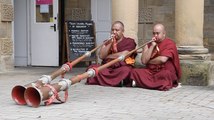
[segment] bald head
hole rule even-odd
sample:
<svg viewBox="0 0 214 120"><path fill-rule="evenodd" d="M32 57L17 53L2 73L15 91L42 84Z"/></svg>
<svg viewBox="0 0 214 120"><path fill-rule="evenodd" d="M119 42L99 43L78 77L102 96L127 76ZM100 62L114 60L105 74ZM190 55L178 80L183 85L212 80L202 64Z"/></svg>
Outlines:
<svg viewBox="0 0 214 120"><path fill-rule="evenodd" d="M111 33L113 35L114 35L116 40L119 40L123 38L124 28L124 24L120 21L116 21L112 24Z"/></svg>
<svg viewBox="0 0 214 120"><path fill-rule="evenodd" d="M165 32L165 28L164 25L159 23L160 24L156 24L154 27L154 31L155 29L160 31L162 32Z"/></svg>
<svg viewBox="0 0 214 120"><path fill-rule="evenodd" d="M165 39L166 33L165 28L163 24L157 23L159 24L156 24L153 28L153 36L157 38L158 40L156 41L161 41Z"/></svg>
<svg viewBox="0 0 214 120"><path fill-rule="evenodd" d="M123 32L124 30L124 26L123 22L119 21L115 21L112 25L112 28L116 25L120 27L122 30Z"/></svg>

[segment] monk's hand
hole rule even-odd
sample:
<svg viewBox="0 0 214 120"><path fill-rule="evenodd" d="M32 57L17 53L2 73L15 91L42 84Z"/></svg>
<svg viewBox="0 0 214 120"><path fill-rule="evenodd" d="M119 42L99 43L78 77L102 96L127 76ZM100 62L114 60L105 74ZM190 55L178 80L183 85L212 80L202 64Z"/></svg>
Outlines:
<svg viewBox="0 0 214 120"><path fill-rule="evenodd" d="M156 42L157 38L155 37L152 38L152 43L151 44L152 46L156 46L158 44Z"/></svg>
<svg viewBox="0 0 214 120"><path fill-rule="evenodd" d="M115 40L116 35L115 34L111 34L111 40L113 43L114 38Z"/></svg>
<svg viewBox="0 0 214 120"><path fill-rule="evenodd" d="M108 45L112 43L113 43L114 37L111 36L110 38L104 41L104 46Z"/></svg>
<svg viewBox="0 0 214 120"><path fill-rule="evenodd" d="M154 48L157 44L157 43L153 41L151 44Z"/></svg>

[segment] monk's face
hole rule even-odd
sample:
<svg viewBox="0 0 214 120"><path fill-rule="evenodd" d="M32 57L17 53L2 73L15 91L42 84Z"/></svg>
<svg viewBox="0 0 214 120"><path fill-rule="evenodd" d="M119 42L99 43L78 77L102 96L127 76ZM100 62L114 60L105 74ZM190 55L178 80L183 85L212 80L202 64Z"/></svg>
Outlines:
<svg viewBox="0 0 214 120"><path fill-rule="evenodd" d="M111 33L114 34L116 40L120 40L123 36L124 30L123 26L119 23L116 23L112 25Z"/></svg>
<svg viewBox="0 0 214 120"><path fill-rule="evenodd" d="M153 29L153 37L155 37L157 43L158 42L159 42L165 39L165 36L166 34L164 26L160 24L156 25L155 25Z"/></svg>

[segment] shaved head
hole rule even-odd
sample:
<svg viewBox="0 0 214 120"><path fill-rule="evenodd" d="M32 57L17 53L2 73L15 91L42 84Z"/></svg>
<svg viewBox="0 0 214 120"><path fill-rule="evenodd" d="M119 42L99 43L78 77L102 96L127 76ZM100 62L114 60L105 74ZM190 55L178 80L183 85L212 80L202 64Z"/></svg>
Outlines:
<svg viewBox="0 0 214 120"><path fill-rule="evenodd" d="M160 31L165 33L165 28L163 24L158 23L158 25L157 23L154 27L154 29L158 29Z"/></svg>
<svg viewBox="0 0 214 120"><path fill-rule="evenodd" d="M155 24L153 28L153 35L157 40L157 42L159 42L165 39L166 35L166 33L165 28L163 24L157 23L159 24Z"/></svg>
<svg viewBox="0 0 214 120"><path fill-rule="evenodd" d="M124 28L124 24L120 21L116 21L112 24L111 33L113 35L114 35L116 40L119 40L123 38Z"/></svg>
<svg viewBox="0 0 214 120"><path fill-rule="evenodd" d="M117 24L121 26L120 27L124 32L124 26L123 22L119 21L115 21L112 25L112 29L113 27L113 26Z"/></svg>

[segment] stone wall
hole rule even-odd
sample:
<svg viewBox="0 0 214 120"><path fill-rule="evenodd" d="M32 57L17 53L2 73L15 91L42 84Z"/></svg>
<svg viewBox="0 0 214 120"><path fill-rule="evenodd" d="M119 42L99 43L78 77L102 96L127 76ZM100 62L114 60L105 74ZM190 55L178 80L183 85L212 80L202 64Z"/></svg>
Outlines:
<svg viewBox="0 0 214 120"><path fill-rule="evenodd" d="M140 16L139 17L139 30L138 37L139 39L138 44L141 44L145 42L145 40L150 40L152 35L152 28L154 24L159 22L164 24L166 27L167 32L167 36L175 40L175 0L139 0L139 12L141 12L143 8L148 8L151 13L148 12L144 14L146 15ZM214 0L205 0L204 9L204 46L209 49L209 53L211 53L212 60L214 60L214 23L213 25L214 17ZM143 19L149 18L147 17L149 17L151 21L149 21L142 23L141 17Z"/></svg>
<svg viewBox="0 0 214 120"><path fill-rule="evenodd" d="M188 60L181 60L182 75L180 81L182 84L186 85L201 86L214 85L214 67L214 62L212 61L196 60L192 61Z"/></svg>
<svg viewBox="0 0 214 120"><path fill-rule="evenodd" d="M13 20L13 10L12 1L10 0L0 0L0 72L1 72L13 69L14 67L13 53L13 48L12 31L12 24L11 24Z"/></svg>
<svg viewBox="0 0 214 120"><path fill-rule="evenodd" d="M212 55L212 60L214 60L214 23L213 25L214 19L214 0L205 0L204 16L204 46L209 49L209 51Z"/></svg>
<svg viewBox="0 0 214 120"><path fill-rule="evenodd" d="M139 40L138 44L141 44L145 42L145 40L150 40L152 36L152 29L155 23L162 23L165 25L167 32L167 36L174 40L175 36L175 0L139 0L139 31L138 36ZM145 13L141 13L145 11ZM146 19L148 20L145 20Z"/></svg>
<svg viewBox="0 0 214 120"><path fill-rule="evenodd" d="M139 19L139 41L138 44L142 44L146 40L150 40L152 36L152 28L155 23L162 23L166 26L167 36L175 40L178 46L181 42L183 45L187 45L187 48L179 49L181 63L182 73L181 83L188 85L214 85L213 73L214 67L214 61L210 61L210 59L204 59L206 58L210 58L210 54L202 51L208 51L207 49L208 48L213 57L214 54L214 23L213 25L214 17L214 0L205 0L204 2L204 6L200 3L204 0L194 1L196 0L183 0L180 2L182 0L140 0L139 5L139 10L140 14ZM143 66L138 62L141 62L138 55L136 59L137 63L134 65L138 67ZM178 34L181 31L176 31L175 27L182 27L181 34ZM196 24L195 26L191 26L194 21ZM204 22L203 19L203 15L199 12L204 13ZM181 50L184 50L184 54L181 53ZM183 15L178 17L179 13ZM178 39L178 35L182 39ZM201 8L196 7L197 5ZM144 11L143 15L141 12ZM185 17L184 13L187 15ZM205 29L202 31L203 27ZM186 7L187 9L183 9ZM204 41L202 40L204 37ZM204 49L203 43L205 47ZM181 7L186 6L183 8ZM143 38L141 41L140 39Z"/></svg>

